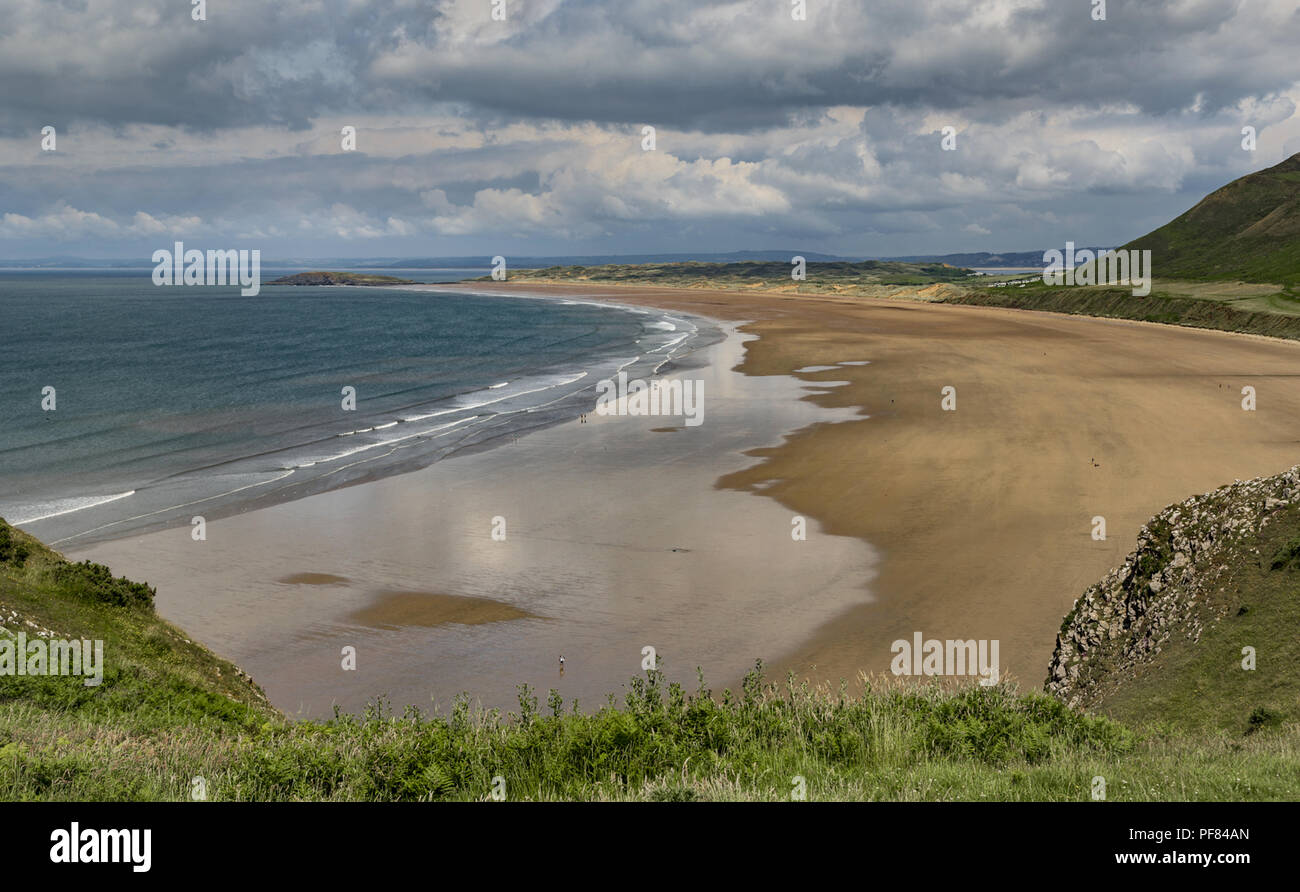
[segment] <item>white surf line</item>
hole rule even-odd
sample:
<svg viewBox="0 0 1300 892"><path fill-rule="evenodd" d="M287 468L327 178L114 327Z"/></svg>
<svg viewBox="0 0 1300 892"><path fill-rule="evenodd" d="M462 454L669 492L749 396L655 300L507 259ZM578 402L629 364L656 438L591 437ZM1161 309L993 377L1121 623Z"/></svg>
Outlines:
<svg viewBox="0 0 1300 892"><path fill-rule="evenodd" d="M584 371L567 379L526 390L506 394L491 400L486 400L468 405L450 408L422 415L415 415L401 420L405 422L413 422L461 411L467 411L507 400L573 383L587 376L588 372Z"/></svg>
<svg viewBox="0 0 1300 892"><path fill-rule="evenodd" d="M486 419L492 416L475 415L437 427L352 450L344 455L323 461L334 461L352 454L378 448L391 447L386 452L356 461L316 476L312 479L322 479L359 464L377 460L393 453L399 448L407 448L405 441L420 438L432 439L452 432L453 428L467 424L481 418ZM319 461L286 469L285 473L269 480L251 484L192 501L186 502L111 522L53 541L50 545L58 545L118 525L199 504L249 489L277 482L293 474L296 470L314 467Z"/></svg>
<svg viewBox="0 0 1300 892"><path fill-rule="evenodd" d="M259 482L189 502L182 503L143 514L114 521L49 543L55 545L72 540L109 527L152 516L165 512L187 507L256 487L276 482L294 473L293 468L283 474L270 480Z"/></svg>
<svg viewBox="0 0 1300 892"><path fill-rule="evenodd" d="M480 418L479 424L485 423L490 419L501 415L477 415L419 433L375 444L372 448L391 446L387 451L360 459L318 475L299 484L291 484L286 490L296 485L304 486L355 466L379 460L393 454L399 449L412 447L417 444L405 441L420 438L434 439L452 433L464 433L471 427L468 423ZM451 429L463 424L468 426L457 430Z"/></svg>
<svg viewBox="0 0 1300 892"><path fill-rule="evenodd" d="M431 429L427 434L433 434L427 439L432 439L452 433L469 433L469 428L475 426L467 424L481 418L480 424L484 424L493 419L506 419L513 415L531 413L563 401L581 391L570 391L559 395L555 399L533 406L522 407L508 412L482 416L478 415L456 421L438 428ZM366 457L312 478L313 480L322 479L354 466L378 460L391 455L401 448L409 448L416 444L403 442L419 435L413 435L384 442L376 446L397 444L383 454ZM467 426L456 430L450 430L462 424ZM300 485L305 485L312 481L305 481ZM531 393L537 391L525 391Z"/></svg>
<svg viewBox="0 0 1300 892"><path fill-rule="evenodd" d="M84 510L113 502L136 494L136 489L126 492L110 496L85 504L37 516L17 519L10 519L9 523L15 526L34 522ZM60 501L75 501L75 499L68 500L57 500L50 505L56 504Z"/></svg>
<svg viewBox="0 0 1300 892"><path fill-rule="evenodd" d="M272 479L240 487L210 496L126 518L83 531L50 543L56 545L120 524L149 517L169 511L176 510L237 493L249 489L277 482L293 474L299 468L293 468ZM427 435L440 431L449 432L448 429L483 416L473 416L428 431L372 445L356 451L363 451L393 445L387 454L391 454L398 447L394 445L413 438ZM318 476L318 479L331 475L351 466L384 457L381 455L355 462ZM317 463L298 467L300 468L311 467Z"/></svg>
<svg viewBox="0 0 1300 892"><path fill-rule="evenodd" d="M662 353L666 348L670 350L678 344L690 337L690 333L684 333L660 346L648 351L651 353Z"/></svg>
<svg viewBox="0 0 1300 892"><path fill-rule="evenodd" d="M304 469L313 467L317 465L341 460L355 454L391 445L415 438L426 437L471 421L482 416L475 415L423 430L373 443L363 445L335 455L320 457L312 461L294 465L292 469ZM394 426L391 424L386 427Z"/></svg>
<svg viewBox="0 0 1300 892"><path fill-rule="evenodd" d="M665 365L669 363L677 357L677 349L674 348L667 353L662 361L655 365L651 372L651 376L659 374L660 369ZM660 351L648 351L652 354L659 352Z"/></svg>

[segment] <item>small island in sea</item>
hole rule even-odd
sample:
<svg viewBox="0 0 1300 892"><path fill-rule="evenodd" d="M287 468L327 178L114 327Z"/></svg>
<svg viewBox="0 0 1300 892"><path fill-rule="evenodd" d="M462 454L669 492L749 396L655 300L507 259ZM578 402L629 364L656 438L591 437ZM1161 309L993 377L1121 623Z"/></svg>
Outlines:
<svg viewBox="0 0 1300 892"><path fill-rule="evenodd" d="M412 280L389 276L362 273L323 271L310 271L282 277L267 284L276 285L322 286L336 285L369 286L383 286L420 284Z"/></svg>

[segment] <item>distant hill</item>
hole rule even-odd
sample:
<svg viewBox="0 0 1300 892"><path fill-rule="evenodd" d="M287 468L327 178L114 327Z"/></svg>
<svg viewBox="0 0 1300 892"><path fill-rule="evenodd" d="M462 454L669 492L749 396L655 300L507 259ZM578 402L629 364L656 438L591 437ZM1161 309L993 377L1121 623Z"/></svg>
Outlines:
<svg viewBox="0 0 1300 892"><path fill-rule="evenodd" d="M1217 190L1175 220L1122 247L1128 249L1151 250L1154 271L1158 277L1276 283L1293 286L1300 283L1300 153L1273 167L1242 177Z"/></svg>
<svg viewBox="0 0 1300 892"><path fill-rule="evenodd" d="M973 268L1007 268L1011 269L1032 268L1041 268L1045 265L1043 259L1044 250L1036 251L989 253L985 252L938 255L917 255L883 258L888 261L914 263L941 263L956 267ZM1098 247L1091 247L1094 253L1108 249ZM1076 250L1083 250L1082 245Z"/></svg>
<svg viewBox="0 0 1300 892"><path fill-rule="evenodd" d="M764 262L789 263L793 256L803 256L808 263L852 263L871 261L886 263L941 264L962 268L980 267L999 268L1042 267L1043 250L1018 252L985 252L879 257L844 256L799 250L748 250L723 253L706 253L684 252L653 254L537 256L507 256L511 269L531 269L576 266L649 265L684 263L730 264L748 262ZM491 258L484 256L361 260L353 259L348 265L359 267L381 267L397 269L442 268L491 268Z"/></svg>
<svg viewBox="0 0 1300 892"><path fill-rule="evenodd" d="M511 269L533 269L563 266L633 265L695 262L726 263L753 261L772 261L789 263L793 256L803 256L809 262L837 262L855 259L833 255L794 250L751 250L723 253L706 253L684 252L653 254L532 256L505 255ZM491 256L461 256L457 257L416 258L360 262L358 266L398 269L451 268L491 268L493 264Z"/></svg>
<svg viewBox="0 0 1300 892"><path fill-rule="evenodd" d="M506 255L510 269L534 269L558 266L637 265L697 262L704 263L775 262L789 263L793 256L802 256L810 263L860 262L864 260L905 263L941 263L956 267L1024 268L1042 266L1042 250L1018 252L984 252L884 257L845 256L793 249L766 249L728 252L679 252L647 254L561 255ZM490 255L426 257L295 257L263 258L262 269L300 269L314 267L360 269L490 269L493 264ZM27 259L0 259L0 268L99 269L152 269L154 264L146 259L102 259L59 256Z"/></svg>
<svg viewBox="0 0 1300 892"><path fill-rule="evenodd" d="M338 285L367 286L382 286L419 284L411 280L390 276L347 272L313 271L281 277L267 284L274 285L315 286Z"/></svg>

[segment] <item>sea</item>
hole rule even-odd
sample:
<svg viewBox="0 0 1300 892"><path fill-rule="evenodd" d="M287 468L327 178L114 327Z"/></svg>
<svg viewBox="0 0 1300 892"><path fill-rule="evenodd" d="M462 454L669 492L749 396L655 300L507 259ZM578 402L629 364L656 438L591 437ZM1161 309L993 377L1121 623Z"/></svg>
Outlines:
<svg viewBox="0 0 1300 892"><path fill-rule="evenodd" d="M132 269L0 269L0 516L56 547L68 548L174 526L202 527L208 520L426 466L463 451L488 448L593 410L597 382L625 370L632 379L669 371L684 354L721 337L700 319L658 310L534 296L456 292L437 285L486 275L486 270L371 270L424 283L403 288L274 286L265 283L301 268L265 269L259 295L242 297L238 286L154 286L151 268Z"/></svg>

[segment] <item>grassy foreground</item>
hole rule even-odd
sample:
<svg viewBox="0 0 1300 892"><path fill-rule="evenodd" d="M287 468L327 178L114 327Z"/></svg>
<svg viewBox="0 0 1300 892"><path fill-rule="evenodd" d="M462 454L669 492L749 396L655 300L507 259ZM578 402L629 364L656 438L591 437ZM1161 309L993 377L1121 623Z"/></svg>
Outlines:
<svg viewBox="0 0 1300 892"><path fill-rule="evenodd" d="M114 577L97 564L72 564L0 521L0 623L6 633L105 640L103 684L88 688L80 678L0 676L0 798L34 800L189 800L200 777L210 800L485 800L497 793L510 800L789 800L803 787L808 799L883 800L1088 800L1095 776L1106 777L1108 799L1293 799L1300 796L1300 738L1291 724L1246 736L1220 733L1185 736L1169 731L1140 734L1110 719L1075 713L1053 698L1010 687L919 688L866 680L853 693L765 683L758 665L737 694L665 685L658 671L631 680L622 697L591 713L521 688L519 712L482 711L460 698L446 715L394 714L380 701L363 716L337 715L333 720L291 723L271 707L250 679L153 614L151 588Z"/></svg>

